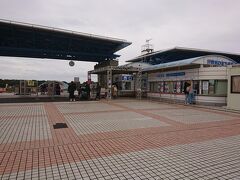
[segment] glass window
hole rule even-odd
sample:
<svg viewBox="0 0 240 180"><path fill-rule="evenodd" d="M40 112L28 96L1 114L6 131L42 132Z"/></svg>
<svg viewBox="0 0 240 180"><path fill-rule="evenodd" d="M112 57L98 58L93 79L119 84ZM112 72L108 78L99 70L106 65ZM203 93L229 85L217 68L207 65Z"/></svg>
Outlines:
<svg viewBox="0 0 240 180"><path fill-rule="evenodd" d="M158 82L150 82L150 92L158 92Z"/></svg>
<svg viewBox="0 0 240 180"><path fill-rule="evenodd" d="M227 93L227 81L225 80L210 80L208 81L202 81L202 94L206 94L205 95L209 94L214 95L212 94L217 95L226 95ZM198 86L196 83L195 87ZM197 92L198 94L198 91Z"/></svg>
<svg viewBox="0 0 240 180"><path fill-rule="evenodd" d="M169 82L164 82L164 91L165 93L169 93Z"/></svg>
<svg viewBox="0 0 240 180"><path fill-rule="evenodd" d="M123 82L122 90L131 90L131 82Z"/></svg>
<svg viewBox="0 0 240 180"><path fill-rule="evenodd" d="M147 90L147 79L142 79L142 90Z"/></svg>
<svg viewBox="0 0 240 180"><path fill-rule="evenodd" d="M160 87L161 85L159 81L157 84L157 92L160 92L160 88L162 87Z"/></svg>
<svg viewBox="0 0 240 180"><path fill-rule="evenodd" d="M207 95L209 91L209 81L202 81L202 94Z"/></svg>
<svg viewBox="0 0 240 180"><path fill-rule="evenodd" d="M193 89L195 94L199 94L199 81L193 81Z"/></svg>
<svg viewBox="0 0 240 180"><path fill-rule="evenodd" d="M209 94L215 94L215 80L209 80Z"/></svg>
<svg viewBox="0 0 240 180"><path fill-rule="evenodd" d="M160 82L160 92L163 93L164 91L164 82Z"/></svg>
<svg viewBox="0 0 240 180"><path fill-rule="evenodd" d="M154 82L154 92L159 92L159 83L158 82Z"/></svg>
<svg viewBox="0 0 240 180"><path fill-rule="evenodd" d="M186 81L182 81L181 84L181 93L184 93L184 85Z"/></svg>
<svg viewBox="0 0 240 180"><path fill-rule="evenodd" d="M227 80L216 80L215 83L215 94L218 95L227 95Z"/></svg>
<svg viewBox="0 0 240 180"><path fill-rule="evenodd" d="M168 88L169 86L169 93L173 93L173 82L167 82L169 83Z"/></svg>
<svg viewBox="0 0 240 180"><path fill-rule="evenodd" d="M231 93L240 93L240 75L236 76L231 76Z"/></svg>
<svg viewBox="0 0 240 180"><path fill-rule="evenodd" d="M177 93L177 82L175 81L173 82L172 83L172 89L173 91L171 92L176 93Z"/></svg>
<svg viewBox="0 0 240 180"><path fill-rule="evenodd" d="M150 87L149 85L150 89L150 92L153 92L153 88L154 90L153 85L154 85L153 82L150 82Z"/></svg>
<svg viewBox="0 0 240 180"><path fill-rule="evenodd" d="M175 82L171 82L172 86L172 91L169 92L176 93L181 93L181 81L173 81Z"/></svg>
<svg viewBox="0 0 240 180"><path fill-rule="evenodd" d="M176 84L176 93L181 93L181 86L182 82L181 81L177 81Z"/></svg>

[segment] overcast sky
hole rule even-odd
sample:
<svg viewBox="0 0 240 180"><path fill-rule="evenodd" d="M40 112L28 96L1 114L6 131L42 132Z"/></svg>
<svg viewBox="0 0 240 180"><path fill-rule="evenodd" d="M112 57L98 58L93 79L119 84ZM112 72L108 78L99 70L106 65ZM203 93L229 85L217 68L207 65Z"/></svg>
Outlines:
<svg viewBox="0 0 240 180"><path fill-rule="evenodd" d="M0 18L4 19L43 25L106 36L124 39L132 42L132 45L118 52L121 56L119 59L120 64L124 64L126 59L127 60L137 56L141 54L141 47L145 42L145 40L150 38L155 50L167 49L177 46L215 50L236 53L240 54L240 25L239 21L240 17L240 0L144 0L45 0L0 0ZM96 63L76 62L74 67L70 67L66 61L39 59L0 57L0 78L11 79L27 79L50 80L64 80L69 81L76 77L80 77L81 82L86 81L87 77L87 71L92 69Z"/></svg>

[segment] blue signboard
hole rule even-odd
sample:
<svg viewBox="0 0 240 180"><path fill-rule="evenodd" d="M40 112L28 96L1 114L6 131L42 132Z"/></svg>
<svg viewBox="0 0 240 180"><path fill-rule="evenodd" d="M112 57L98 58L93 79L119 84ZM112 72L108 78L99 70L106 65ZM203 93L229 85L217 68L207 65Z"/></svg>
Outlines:
<svg viewBox="0 0 240 180"><path fill-rule="evenodd" d="M208 61L207 59L207 64L213 65L224 66L235 64L233 62L225 61L213 60L209 59Z"/></svg>
<svg viewBox="0 0 240 180"><path fill-rule="evenodd" d="M165 73L157 74L158 79L159 78L170 77L185 76L185 72L173 72L171 73L167 73L163 74Z"/></svg>
<svg viewBox="0 0 240 180"><path fill-rule="evenodd" d="M185 76L185 72L177 72L173 73L168 73L167 72L166 77L172 77L181 76Z"/></svg>
<svg viewBox="0 0 240 180"><path fill-rule="evenodd" d="M162 78L166 76L163 74L157 74L157 77Z"/></svg>
<svg viewBox="0 0 240 180"><path fill-rule="evenodd" d="M133 77L130 75L122 75L122 80L125 81L129 81L133 80Z"/></svg>

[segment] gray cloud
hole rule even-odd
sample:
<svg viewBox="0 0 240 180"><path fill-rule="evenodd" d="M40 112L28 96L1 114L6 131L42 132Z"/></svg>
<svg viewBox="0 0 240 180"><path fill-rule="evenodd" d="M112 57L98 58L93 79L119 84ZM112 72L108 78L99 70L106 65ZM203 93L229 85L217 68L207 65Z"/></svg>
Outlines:
<svg viewBox="0 0 240 180"><path fill-rule="evenodd" d="M66 1L62 0L44 0L40 1L36 0L1 0L0 5L0 18L32 23L89 33L125 39L133 42L132 45L118 52L121 56L120 59L120 64L124 64L126 59L127 60L140 54L141 46L144 44L146 39L151 38L156 50L165 49L177 46L190 47L240 53L239 43L240 39L239 33L240 29L239 19L240 15L239 9L240 5L240 1L236 0L203 0L199 1L189 0L130 0L132 1L124 0L70 0ZM0 57L0 68L1 66L0 78L15 78L34 79L45 79L72 80L74 76L80 76L81 81L86 80L87 71L93 69L94 63L77 62L75 67L69 67L67 61L47 60L37 60L22 58L18 59L14 58L6 58Z"/></svg>

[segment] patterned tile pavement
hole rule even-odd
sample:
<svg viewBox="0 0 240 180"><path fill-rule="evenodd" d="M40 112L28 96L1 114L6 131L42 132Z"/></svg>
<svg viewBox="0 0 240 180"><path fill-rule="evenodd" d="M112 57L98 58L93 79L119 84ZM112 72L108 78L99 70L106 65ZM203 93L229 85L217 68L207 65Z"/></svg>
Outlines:
<svg viewBox="0 0 240 180"><path fill-rule="evenodd" d="M12 105L13 104L5 105L0 105L0 117L6 117L23 116L39 116L46 115L46 113L43 105L37 104L37 103L35 104L31 104L27 105L29 106L20 104Z"/></svg>
<svg viewBox="0 0 240 180"><path fill-rule="evenodd" d="M83 113L90 112L103 111L116 110L120 110L120 108L116 107L106 104L100 103L95 101L91 101L89 102L74 102L70 104L68 103L55 103L56 106L60 112L65 114L66 113L78 113L85 112Z"/></svg>
<svg viewBox="0 0 240 180"><path fill-rule="evenodd" d="M1 118L1 122L0 127L1 131L0 132L0 143L12 143L17 142L28 141L41 140L51 138L51 134L50 125L49 127L47 116L37 117L39 116L25 117L21 117L21 116L17 118L16 117L10 118Z"/></svg>
<svg viewBox="0 0 240 180"><path fill-rule="evenodd" d="M190 124L207 122L224 121L235 119L235 117L233 116L226 115L220 114L213 112L206 112L199 110L193 109L189 109L184 108L180 109L177 109L173 111L171 110L173 109L161 110L150 110L151 113L164 116L172 120L186 124Z"/></svg>
<svg viewBox="0 0 240 180"><path fill-rule="evenodd" d="M88 114L72 115L68 115L64 116L66 120L74 130L76 134L80 135L81 134L88 134L101 132L116 131L141 128L156 127L166 126L169 125L163 122L157 121L152 118L141 115L134 112L122 113L124 112L105 112L103 113L98 113L96 118L96 114Z"/></svg>
<svg viewBox="0 0 240 180"><path fill-rule="evenodd" d="M149 101L125 100L118 100L104 101L74 102L10 104L0 104L0 179L240 179L240 114L225 112L188 106L159 103ZM66 123L69 128L53 129L53 125L58 122Z"/></svg>

